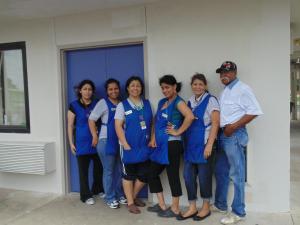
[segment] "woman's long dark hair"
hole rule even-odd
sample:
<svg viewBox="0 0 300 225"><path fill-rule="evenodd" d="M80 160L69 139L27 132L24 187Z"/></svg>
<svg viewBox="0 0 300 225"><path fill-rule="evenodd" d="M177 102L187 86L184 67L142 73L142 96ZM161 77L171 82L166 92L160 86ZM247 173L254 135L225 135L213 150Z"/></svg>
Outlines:
<svg viewBox="0 0 300 225"><path fill-rule="evenodd" d="M80 91L84 85L89 84L92 88L93 94L94 96L95 90L95 85L93 81L86 79L84 80L83 80L75 87L75 91L78 98L79 99L81 99L82 95L81 95Z"/></svg>
<svg viewBox="0 0 300 225"><path fill-rule="evenodd" d="M176 78L172 75L168 75L170 74L166 75L165 75L159 79L159 83L161 86L164 82L164 84L173 85L171 86L176 85L176 91L177 93L180 92L182 86L181 82L177 82Z"/></svg>

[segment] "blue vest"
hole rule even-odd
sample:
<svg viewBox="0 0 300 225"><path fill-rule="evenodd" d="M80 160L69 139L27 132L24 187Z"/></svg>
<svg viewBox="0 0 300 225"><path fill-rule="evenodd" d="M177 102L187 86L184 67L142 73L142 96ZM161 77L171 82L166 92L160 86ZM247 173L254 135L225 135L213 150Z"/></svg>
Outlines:
<svg viewBox="0 0 300 225"><path fill-rule="evenodd" d="M183 121L183 118L180 112L176 112L177 108L176 108L179 101L183 100L182 99L181 97L177 96L165 109L161 109L167 100L166 98L162 99L159 101L156 115L155 120L155 136L157 148L153 151L150 157L152 161L156 162L160 164L169 164L168 153L168 144L169 136L166 132L166 129L168 125L168 123L172 123L173 124L175 129L178 129L181 125Z"/></svg>
<svg viewBox="0 0 300 225"><path fill-rule="evenodd" d="M119 149L119 144L117 135L115 129L115 123L114 119L116 107L108 98L106 98L104 99L107 105L108 109L108 119L107 123L102 123L102 126L106 126L107 128L107 139L105 151L106 155L115 155L118 153Z"/></svg>
<svg viewBox="0 0 300 225"><path fill-rule="evenodd" d="M205 140L205 132L206 128L211 125L209 124L205 127L204 120L204 115L211 96L209 93L202 101L200 104L193 109L193 113L196 119L193 122L190 127L186 130L185 135L185 148L184 157L185 161L187 161L193 163L205 163L208 161L204 158ZM192 103L188 102L188 106L192 109L191 104Z"/></svg>
<svg viewBox="0 0 300 225"><path fill-rule="evenodd" d="M75 137L76 155L80 155L95 154L97 153L96 148L92 147L92 136L89 128L88 121L89 116L91 112L95 106L97 102L97 100L92 100L91 104L88 107L84 108L80 102L80 101L76 100L71 103L71 105L73 108L75 112Z"/></svg>
<svg viewBox="0 0 300 225"><path fill-rule="evenodd" d="M150 139L151 132L152 114L151 106L149 101L144 99L143 102L143 109L138 110L134 108L129 104L128 100L124 100L123 103L125 114L125 123L124 130L126 139L131 148L130 150L125 150L123 149L121 153L122 161L125 164L132 164L136 163L143 162L149 159L150 149L148 146Z"/></svg>

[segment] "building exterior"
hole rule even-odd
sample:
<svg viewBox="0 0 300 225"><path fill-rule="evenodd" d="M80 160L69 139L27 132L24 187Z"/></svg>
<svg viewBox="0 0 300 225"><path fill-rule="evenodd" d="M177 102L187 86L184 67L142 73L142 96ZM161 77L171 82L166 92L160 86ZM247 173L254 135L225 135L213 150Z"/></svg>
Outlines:
<svg viewBox="0 0 300 225"><path fill-rule="evenodd" d="M178 80L183 82L183 89L181 96L187 99L191 94L189 83L193 72L203 72L208 78L210 91L217 96L222 89L216 69L224 60L232 60L238 64L238 77L252 87L264 111L264 115L255 120L249 127L250 139L247 156L247 182L246 193L247 211L285 212L289 210L290 177L289 108L290 86L290 6L288 1L272 0L251 1L239 0L222 1L194 0L183 1L177 0L163 0L145 4L55 17L9 21L0 21L0 43L25 41L26 45L28 84L28 94L30 117L30 133L1 133L0 142L53 142L55 154L55 170L44 175L37 175L0 172L0 187L63 194L70 192L66 140L66 110L67 110L65 73L66 67L62 56L64 50L96 46L123 45L130 43L142 43L144 50L144 69L146 89L146 95L155 104L162 97L157 79L164 74L174 74Z"/></svg>

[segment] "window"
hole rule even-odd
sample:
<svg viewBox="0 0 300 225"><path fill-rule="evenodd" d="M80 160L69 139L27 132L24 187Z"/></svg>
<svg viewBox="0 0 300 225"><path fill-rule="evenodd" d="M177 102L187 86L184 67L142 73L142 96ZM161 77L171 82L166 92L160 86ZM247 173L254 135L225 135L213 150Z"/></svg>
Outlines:
<svg viewBox="0 0 300 225"><path fill-rule="evenodd" d="M25 133L30 133L29 112L27 80L26 53L25 42L16 42L14 43L8 43L0 44L0 132Z"/></svg>

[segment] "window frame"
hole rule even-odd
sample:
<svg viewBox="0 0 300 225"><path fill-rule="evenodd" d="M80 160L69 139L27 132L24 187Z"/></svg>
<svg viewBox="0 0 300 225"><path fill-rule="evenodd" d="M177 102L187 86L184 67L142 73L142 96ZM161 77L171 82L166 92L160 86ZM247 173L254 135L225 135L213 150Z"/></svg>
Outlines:
<svg viewBox="0 0 300 225"><path fill-rule="evenodd" d="M25 110L26 126L12 125L0 125L0 133L30 133L30 118L29 109L28 88L27 68L26 49L26 45L25 41L20 41L22 42L1 43L0 44L0 49L1 51L10 50L21 50L22 55L23 73L24 94ZM4 78L0 76L1 82L3 85L4 83ZM4 88L5 90L5 85Z"/></svg>

